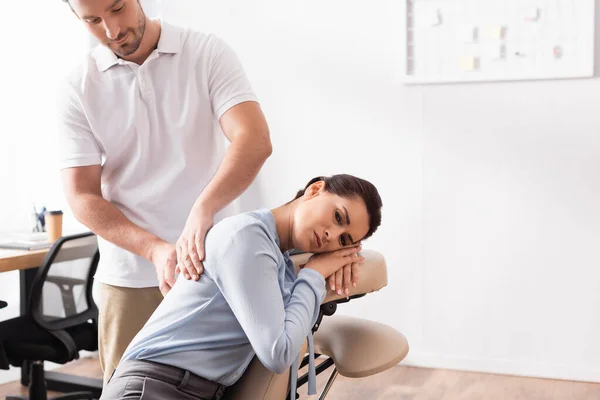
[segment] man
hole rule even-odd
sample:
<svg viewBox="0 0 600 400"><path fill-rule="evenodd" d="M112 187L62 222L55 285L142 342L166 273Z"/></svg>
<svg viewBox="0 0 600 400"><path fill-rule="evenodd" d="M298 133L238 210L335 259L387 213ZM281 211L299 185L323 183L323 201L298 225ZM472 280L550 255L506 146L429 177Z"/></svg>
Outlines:
<svg viewBox="0 0 600 400"><path fill-rule="evenodd" d="M220 211L248 187L271 152L270 136L267 124L242 67L232 50L221 39L147 18L138 0L64 0L87 29L100 43L70 76L62 90L60 128L62 178L67 199L77 219L98 235L101 257L96 279L101 283L99 333L100 360L106 382L132 338L136 335L173 284L176 268L187 278L198 279L202 271L205 236ZM220 130L231 143L225 152Z"/></svg>

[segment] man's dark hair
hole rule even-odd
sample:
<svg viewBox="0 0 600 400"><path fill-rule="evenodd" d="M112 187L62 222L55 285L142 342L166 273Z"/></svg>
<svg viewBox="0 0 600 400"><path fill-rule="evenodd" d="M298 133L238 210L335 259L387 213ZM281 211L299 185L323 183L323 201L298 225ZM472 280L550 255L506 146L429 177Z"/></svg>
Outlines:
<svg viewBox="0 0 600 400"><path fill-rule="evenodd" d="M368 181L348 174L340 174L327 177L316 177L309 181L303 190L298 191L294 200L304 195L306 189L315 182L321 181L325 181L325 191L346 198L361 198L365 203L369 217L369 229L363 240L369 238L377 229L381 223L381 216L382 200L375 186Z"/></svg>

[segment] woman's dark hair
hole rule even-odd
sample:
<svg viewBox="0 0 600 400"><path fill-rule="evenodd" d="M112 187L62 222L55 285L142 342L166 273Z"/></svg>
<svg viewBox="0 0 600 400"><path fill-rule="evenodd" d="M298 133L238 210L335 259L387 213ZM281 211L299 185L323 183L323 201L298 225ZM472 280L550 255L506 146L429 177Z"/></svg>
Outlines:
<svg viewBox="0 0 600 400"><path fill-rule="evenodd" d="M315 182L321 181L325 182L325 191L346 198L359 198L363 200L366 206L369 217L369 229L363 240L369 238L377 229L381 223L381 216L382 200L375 186L368 181L348 174L339 174L327 177L316 177L309 181L303 190L298 191L294 199L295 200L304 195L306 189Z"/></svg>

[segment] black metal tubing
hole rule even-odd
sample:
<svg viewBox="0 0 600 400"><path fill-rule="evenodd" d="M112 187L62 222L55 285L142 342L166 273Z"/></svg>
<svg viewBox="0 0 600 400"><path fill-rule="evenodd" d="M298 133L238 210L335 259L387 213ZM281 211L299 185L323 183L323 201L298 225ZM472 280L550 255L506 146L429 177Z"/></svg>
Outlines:
<svg viewBox="0 0 600 400"><path fill-rule="evenodd" d="M30 296L32 284L39 268L32 268L19 271L20 277L20 315L22 316L27 314L29 310ZM21 367L21 384L24 386L28 386L30 381L30 361L24 361Z"/></svg>
<svg viewBox="0 0 600 400"><path fill-rule="evenodd" d="M317 366L316 367L316 375L318 375L326 370L330 367L334 365L334 361L330 358L327 358L326 360ZM308 382L308 373L307 373L303 375L297 380L297 388L299 388Z"/></svg>
<svg viewBox="0 0 600 400"><path fill-rule="evenodd" d="M304 366L308 365L309 361L309 357L308 355L304 357L299 367L299 369L303 368ZM315 360L319 358L321 355L322 354L315 353Z"/></svg>

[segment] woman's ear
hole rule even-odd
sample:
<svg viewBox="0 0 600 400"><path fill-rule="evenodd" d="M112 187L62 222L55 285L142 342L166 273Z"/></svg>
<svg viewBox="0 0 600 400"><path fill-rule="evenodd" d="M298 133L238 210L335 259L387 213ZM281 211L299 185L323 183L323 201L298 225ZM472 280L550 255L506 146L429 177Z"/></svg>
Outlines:
<svg viewBox="0 0 600 400"><path fill-rule="evenodd" d="M323 181L317 181L310 185L305 191L304 195L306 199L312 198L316 196L320 193L324 191L325 187L325 182Z"/></svg>

